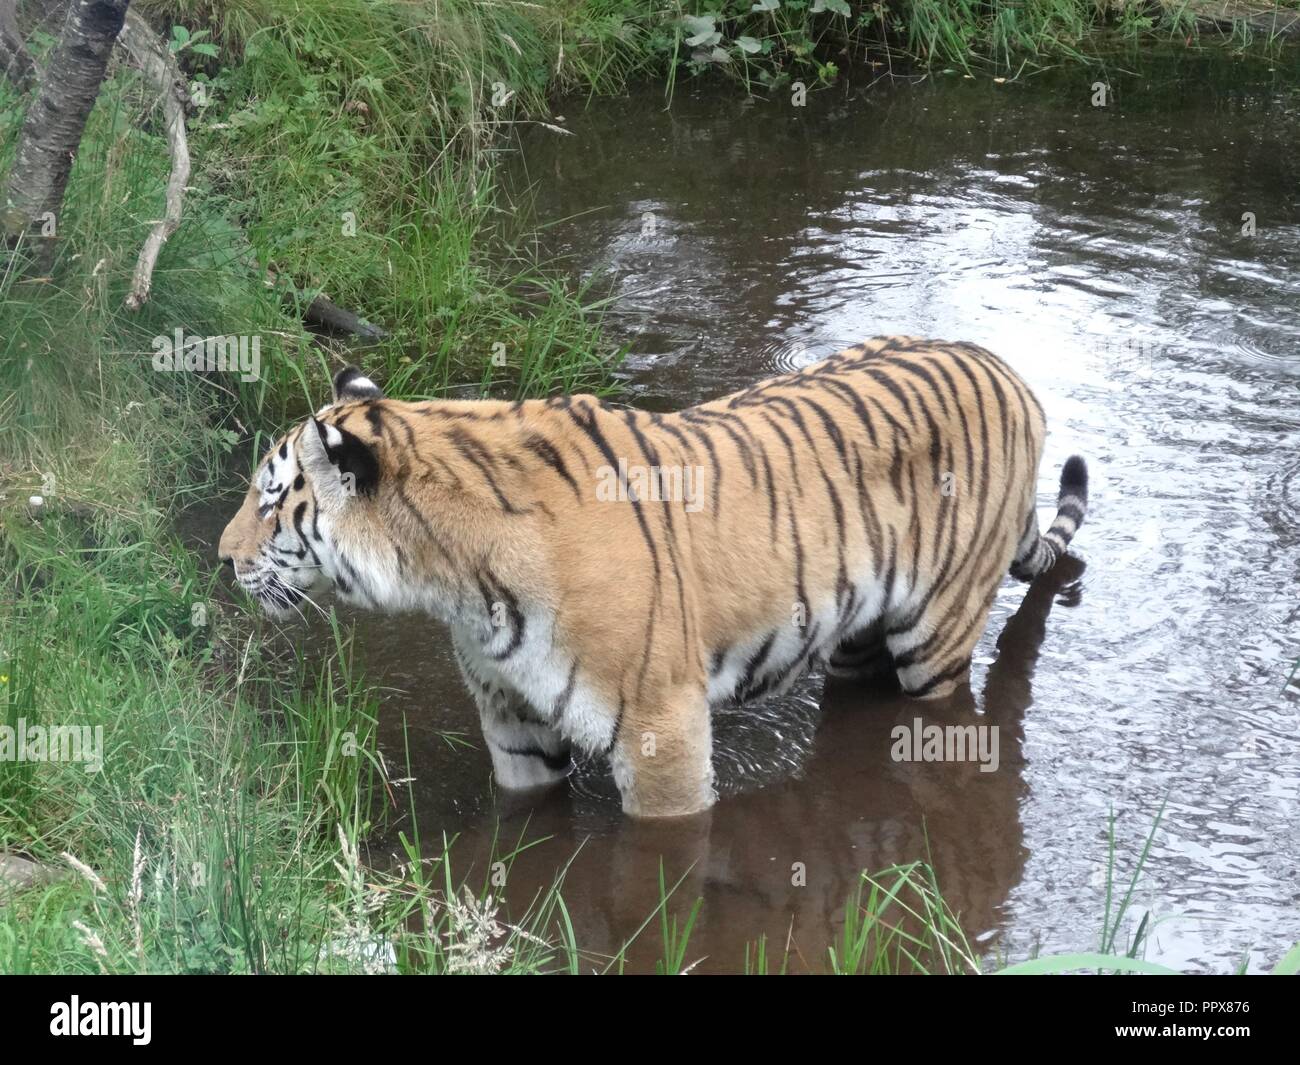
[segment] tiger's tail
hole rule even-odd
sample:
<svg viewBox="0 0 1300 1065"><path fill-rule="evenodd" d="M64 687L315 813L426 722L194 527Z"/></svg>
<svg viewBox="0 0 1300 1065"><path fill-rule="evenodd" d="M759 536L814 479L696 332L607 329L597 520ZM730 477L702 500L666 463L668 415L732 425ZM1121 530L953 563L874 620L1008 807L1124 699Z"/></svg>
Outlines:
<svg viewBox="0 0 1300 1065"><path fill-rule="evenodd" d="M1010 569L1011 575L1018 579L1028 581L1051 569L1066 550L1074 535L1082 524L1087 510L1088 482L1087 468L1083 459L1076 455L1069 458L1065 463L1061 475L1057 514L1047 531L1040 535L1037 530L1035 510L1030 510L1025 529Z"/></svg>

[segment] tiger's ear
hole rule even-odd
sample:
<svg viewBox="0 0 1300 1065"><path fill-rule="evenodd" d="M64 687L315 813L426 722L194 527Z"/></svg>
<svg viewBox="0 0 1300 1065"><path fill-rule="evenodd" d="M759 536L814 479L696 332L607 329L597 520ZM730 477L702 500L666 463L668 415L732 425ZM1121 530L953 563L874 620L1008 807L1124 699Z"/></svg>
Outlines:
<svg viewBox="0 0 1300 1065"><path fill-rule="evenodd" d="M378 485L380 474L379 462L372 448L358 437L348 431L313 417L301 436L299 449L301 465L310 477L318 497L338 503L357 496L372 496Z"/></svg>
<svg viewBox="0 0 1300 1065"><path fill-rule="evenodd" d="M381 399L385 397L381 389L356 366L349 366L338 373L333 380L334 402L343 402L368 399Z"/></svg>

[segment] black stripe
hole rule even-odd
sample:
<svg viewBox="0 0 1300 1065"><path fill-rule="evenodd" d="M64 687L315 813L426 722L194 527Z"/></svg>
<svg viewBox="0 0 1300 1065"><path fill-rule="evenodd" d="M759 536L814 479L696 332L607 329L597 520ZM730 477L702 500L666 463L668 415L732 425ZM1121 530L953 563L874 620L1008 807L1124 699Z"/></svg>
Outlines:
<svg viewBox="0 0 1300 1065"><path fill-rule="evenodd" d="M777 534L778 508L777 491L772 467L766 449L760 441L758 447L761 460L768 487L767 495L768 499L769 521L769 538L774 541Z"/></svg>
<svg viewBox="0 0 1300 1065"><path fill-rule="evenodd" d="M400 483L395 486L395 495L421 527L429 541L443 556L450 563L455 564L451 555L447 550L438 536L427 518L415 505L406 494Z"/></svg>
<svg viewBox="0 0 1300 1065"><path fill-rule="evenodd" d="M864 531L868 545L871 549L873 565L878 566L880 562L883 545L883 532L880 521L866 489L864 463L856 441L852 445L855 461L855 470L853 478L858 498L859 508L864 524Z"/></svg>
<svg viewBox="0 0 1300 1065"><path fill-rule="evenodd" d="M674 526L672 501L663 501L667 504L661 508L664 519L670 562L677 585L682 627L683 651L692 645L690 629L691 618L686 606L684 581L681 573L678 555L676 530ZM662 471L658 452L646 438L636 424L634 412L627 410L624 416L629 429L650 466Z"/></svg>
<svg viewBox="0 0 1300 1065"><path fill-rule="evenodd" d="M811 608L806 592L804 572L804 552L796 518L793 502L791 502L789 510L791 531L795 554L796 570L795 574L796 588L798 599L804 610L804 621L806 625L811 622Z"/></svg>
<svg viewBox="0 0 1300 1065"><path fill-rule="evenodd" d="M683 412L682 418L689 422L706 424L722 429L731 439L753 486L757 487L757 472L748 444L725 419L738 417L718 412L700 411L702 412Z"/></svg>
<svg viewBox="0 0 1300 1065"><path fill-rule="evenodd" d="M801 397L804 404L814 410L822 421L823 425L835 448L846 471L850 468L848 466L847 449L841 431L824 407L807 397Z"/></svg>
<svg viewBox="0 0 1300 1065"><path fill-rule="evenodd" d="M489 451L475 438L459 427L452 427L448 435L456 449L477 468L496 497L501 508L508 514L516 514L523 513L510 502L501 489L492 471L496 461Z"/></svg>
<svg viewBox="0 0 1300 1065"><path fill-rule="evenodd" d="M500 751L513 756L528 757L533 757L541 759L547 767L555 771L563 770L569 767L571 763L571 757L569 753L549 754L539 747L513 748L494 743L493 745Z"/></svg>
<svg viewBox="0 0 1300 1065"><path fill-rule="evenodd" d="M916 424L910 403L906 395L899 385L887 371L871 367L865 367L863 372L886 388L900 404L910 424L915 428Z"/></svg>
<svg viewBox="0 0 1300 1065"><path fill-rule="evenodd" d="M626 706L626 696L620 691L619 705L612 731L611 738L603 753L607 756L613 751L619 737Z"/></svg>
<svg viewBox="0 0 1300 1065"><path fill-rule="evenodd" d="M550 441L534 433L525 440L524 446L534 453L547 465L557 472L572 488L577 498L581 501L581 494L578 484L571 474L558 451Z"/></svg>
<svg viewBox="0 0 1300 1065"><path fill-rule="evenodd" d="M511 638L506 648L501 651L490 653L490 657L500 662L515 653L523 642L526 619L518 604L518 600L508 589L504 588L491 572L477 574L476 578L480 591L487 605L490 625L495 629L499 627L493 624L493 609L496 603L500 602L507 608L511 629Z"/></svg>
<svg viewBox="0 0 1300 1065"><path fill-rule="evenodd" d="M714 650L711 655L709 674L711 678L719 673L725 661L729 648L724 647Z"/></svg>
<svg viewBox="0 0 1300 1065"><path fill-rule="evenodd" d="M918 687L913 689L904 689L905 694L912 697L920 697L931 691L940 684L955 679L963 674L969 667L969 660L963 660L952 667L935 675Z"/></svg>
<svg viewBox="0 0 1300 1065"><path fill-rule="evenodd" d="M293 516L293 522L294 528L303 546L301 551L297 552L297 557L301 559L310 553L314 564L319 566L320 562L319 557L310 543L303 526L303 521L308 503L304 500L296 505Z"/></svg>
<svg viewBox="0 0 1300 1065"><path fill-rule="evenodd" d="M764 411L760 416L781 439L788 454L790 470L790 478L795 487L796 492L801 498L804 494L802 480L799 476L798 461L791 439L776 421Z"/></svg>
<svg viewBox="0 0 1300 1065"><path fill-rule="evenodd" d="M552 712L552 717L558 718L565 712L572 698L576 685L577 660L575 660L570 670L565 688L557 699Z"/></svg>
<svg viewBox="0 0 1300 1065"><path fill-rule="evenodd" d="M1085 516L1085 511L1080 506L1070 503L1059 505L1057 516L1072 519L1077 525L1082 524Z"/></svg>
<svg viewBox="0 0 1300 1065"><path fill-rule="evenodd" d="M893 451L889 473L890 481L898 503L901 507L905 503L905 499L902 486L903 458L903 453L900 447L897 434L895 434L893 441Z"/></svg>
<svg viewBox="0 0 1300 1065"><path fill-rule="evenodd" d="M743 700L752 687L758 671L766 663L775 641L777 633L773 631L747 661L744 675L737 683L735 690L737 697Z"/></svg>
<svg viewBox="0 0 1300 1065"><path fill-rule="evenodd" d="M714 484L714 521L721 521L722 499L723 468L719 461L716 449L711 439L703 428L693 425L688 425L685 430L696 436L703 443L711 458Z"/></svg>
<svg viewBox="0 0 1300 1065"><path fill-rule="evenodd" d="M945 416L950 416L947 401L934 378L924 365L902 358L893 358L889 361L891 366L897 366L919 377L929 385L940 405Z"/></svg>
<svg viewBox="0 0 1300 1065"><path fill-rule="evenodd" d="M865 428L873 446L879 447L878 437L865 404L862 399L852 387L844 382L831 378L821 378L816 382L820 387L832 389L833 395L851 404L861 423Z"/></svg>

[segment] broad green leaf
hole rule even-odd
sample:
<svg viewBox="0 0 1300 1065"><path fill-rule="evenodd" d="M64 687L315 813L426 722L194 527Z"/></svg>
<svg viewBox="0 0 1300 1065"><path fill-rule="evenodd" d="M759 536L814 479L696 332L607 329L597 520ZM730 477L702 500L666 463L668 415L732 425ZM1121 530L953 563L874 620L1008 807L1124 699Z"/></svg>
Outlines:
<svg viewBox="0 0 1300 1065"><path fill-rule="evenodd" d="M1272 971L1274 975L1300 975L1300 943L1297 943L1282 959Z"/></svg>
<svg viewBox="0 0 1300 1065"><path fill-rule="evenodd" d="M1159 975L1178 975L1177 971L1145 960L1105 954L1084 952L1043 957L1015 964L996 971L993 975L1036 975L1068 973L1083 969L1105 969Z"/></svg>
<svg viewBox="0 0 1300 1065"><path fill-rule="evenodd" d="M684 15L682 21L688 35L686 43L693 46L707 44L717 43L706 39L715 33L715 19L711 16Z"/></svg>

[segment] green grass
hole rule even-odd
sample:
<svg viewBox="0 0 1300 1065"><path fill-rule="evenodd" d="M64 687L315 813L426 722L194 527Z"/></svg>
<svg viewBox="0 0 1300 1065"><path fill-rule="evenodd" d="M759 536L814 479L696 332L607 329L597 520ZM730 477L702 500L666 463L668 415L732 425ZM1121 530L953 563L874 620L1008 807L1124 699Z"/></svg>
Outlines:
<svg viewBox="0 0 1300 1065"><path fill-rule="evenodd" d="M50 514L34 524L13 513L5 514L3 568L15 574L0 624L7 635L0 653L0 716L9 726L68 725L102 730L103 768L96 773L75 762L0 762L0 845L23 851L50 867L69 868L68 854L96 872L17 899L0 913L9 930L10 957L0 956L0 969L25 967L41 971L301 971L330 920L320 878L330 855L322 843L336 827L356 835L367 827L367 812L360 809L373 769L374 703L351 679L342 655L312 679L278 676L214 600L193 556L154 524L160 516L127 512L82 518ZM344 759L337 750L341 735L354 734L358 752ZM48 895L65 900L54 912Z"/></svg>
<svg viewBox="0 0 1300 1065"><path fill-rule="evenodd" d="M366 355L369 364L411 394L432 394L466 377L515 395L603 385L614 352L602 349L598 328L601 299L589 291L571 291L524 250L526 232L496 189L492 167L499 132L531 113L543 114L548 90L613 91L635 67L637 32L613 4L437 3L348 0L323 5L267 0L218 10L219 57L186 57L209 102L193 123L193 149L210 181L210 198L244 233L250 258L301 306L319 292L386 329L390 336ZM189 7L182 3L145 5L160 14L184 18ZM504 352L504 365L492 365L492 351Z"/></svg>
<svg viewBox="0 0 1300 1065"><path fill-rule="evenodd" d="M1010 73L1058 62L1092 63L1121 46L1133 52L1153 43L1201 44L1202 32L1189 1L1109 3L1104 0L824 0L770 0L762 5L749 0L691 0L677 4L661 28L646 35L668 56L670 89L680 75L714 70L739 79L749 91L783 90L801 81L807 88L825 86L846 73L860 79L896 70L950 68ZM1204 42L1220 42L1234 50L1268 51L1281 47L1285 41L1274 33L1256 31L1240 20L1227 32L1212 28L1204 32ZM1296 0L1282 0L1278 9L1296 11Z"/></svg>
<svg viewBox="0 0 1300 1065"><path fill-rule="evenodd" d="M907 865L895 866L874 875L865 873L845 905L843 926L837 943L829 948L829 971L838 975L910 973L955 975L980 971L978 961L959 924L958 919L943 899L933 868L919 861Z"/></svg>

